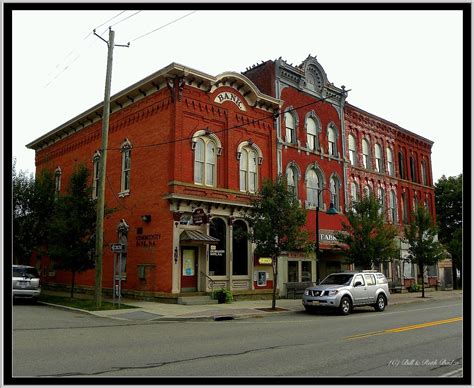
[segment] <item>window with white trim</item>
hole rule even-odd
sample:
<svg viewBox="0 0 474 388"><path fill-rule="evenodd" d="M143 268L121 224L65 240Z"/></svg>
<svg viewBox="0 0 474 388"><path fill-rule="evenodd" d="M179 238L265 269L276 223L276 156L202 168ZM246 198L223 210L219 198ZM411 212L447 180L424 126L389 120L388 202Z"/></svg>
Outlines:
<svg viewBox="0 0 474 388"><path fill-rule="evenodd" d="M351 201L352 203L360 201L359 200L359 187L357 183L355 182L351 182Z"/></svg>
<svg viewBox="0 0 474 388"><path fill-rule="evenodd" d="M55 195L57 196L59 193L61 189L61 178L62 172L60 167L58 166L56 170L55 171Z"/></svg>
<svg viewBox="0 0 474 388"><path fill-rule="evenodd" d="M286 142L288 143L292 143L296 142L295 120L293 116L290 112L286 112L285 115L286 135Z"/></svg>
<svg viewBox="0 0 474 388"><path fill-rule="evenodd" d="M250 147L243 147L241 151L239 163L240 177L240 191L255 193L258 189L258 173L257 175L258 156L257 151Z"/></svg>
<svg viewBox="0 0 474 388"><path fill-rule="evenodd" d="M331 204L332 203L333 204L335 209L338 210L340 207L340 184L339 179L334 176L332 176L330 180Z"/></svg>
<svg viewBox="0 0 474 388"><path fill-rule="evenodd" d="M362 160L364 169L365 168L368 169L370 168L370 148L368 140L364 138L362 141L362 156L363 160Z"/></svg>
<svg viewBox="0 0 474 388"><path fill-rule="evenodd" d="M426 186L427 186L427 174L426 163L424 159L421 163L421 172L422 184Z"/></svg>
<svg viewBox="0 0 474 388"><path fill-rule="evenodd" d="M92 194L92 198L95 199L98 197L99 189L99 185L100 165L100 153L96 152L93 157L93 177Z"/></svg>
<svg viewBox="0 0 474 388"><path fill-rule="evenodd" d="M197 184L209 186L216 186L216 172L217 150L216 144L210 137L198 137L193 140L194 144L194 183Z"/></svg>
<svg viewBox="0 0 474 388"><path fill-rule="evenodd" d="M314 170L316 169L311 169L307 171L306 177L307 199L307 203L309 207L315 207L322 204L322 191L321 193L322 185L322 178L319 173ZM318 196L318 191L319 193L319 199Z"/></svg>
<svg viewBox="0 0 474 388"><path fill-rule="evenodd" d="M391 190L390 193L390 217L393 224L396 224L397 222L397 207L396 194L394 190Z"/></svg>
<svg viewBox="0 0 474 388"><path fill-rule="evenodd" d="M288 191L294 195L297 199L297 172L293 166L289 166L286 171L287 187Z"/></svg>
<svg viewBox="0 0 474 388"><path fill-rule="evenodd" d="M312 117L308 118L306 123L307 137L307 147L311 150L317 150L318 148L318 127L316 122Z"/></svg>
<svg viewBox="0 0 474 388"><path fill-rule="evenodd" d="M130 190L130 184L131 162L131 151L132 147L130 142L127 140L121 147L122 158L121 181L121 193L128 193Z"/></svg>
<svg viewBox="0 0 474 388"><path fill-rule="evenodd" d="M387 171L390 176L394 176L395 175L393 158L393 154L391 149L387 147L386 149L387 157Z"/></svg>
<svg viewBox="0 0 474 388"><path fill-rule="evenodd" d="M379 187L377 191L377 195L380 206L379 210L379 214L383 214L385 211L385 191L383 187Z"/></svg>
<svg viewBox="0 0 474 388"><path fill-rule="evenodd" d="M381 144L376 143L375 146L375 168L377 172L381 173L383 169L382 149L383 148L379 145Z"/></svg>
<svg viewBox="0 0 474 388"><path fill-rule="evenodd" d="M328 128L328 154L332 156L338 156L337 145L337 129L332 125L331 124Z"/></svg>
<svg viewBox="0 0 474 388"><path fill-rule="evenodd" d="M351 165L355 166L357 162L357 152L356 141L355 137L351 134L349 134L349 140L348 138L349 148L349 157Z"/></svg>

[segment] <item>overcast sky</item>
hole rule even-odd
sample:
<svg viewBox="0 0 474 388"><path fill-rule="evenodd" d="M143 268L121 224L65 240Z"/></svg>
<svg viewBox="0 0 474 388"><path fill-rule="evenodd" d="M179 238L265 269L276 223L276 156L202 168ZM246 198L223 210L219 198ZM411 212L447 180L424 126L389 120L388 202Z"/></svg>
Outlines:
<svg viewBox="0 0 474 388"><path fill-rule="evenodd" d="M107 48L104 42L91 33L94 28L107 39L107 27L113 25L116 44L132 43L129 48L116 47L114 53L112 95L173 62L179 63L214 76L226 71L241 72L253 64L280 57L298 66L309 54L315 55L325 70L330 82L350 89L348 102L433 141L432 155L433 175L435 182L443 175L452 176L462 173L462 15L459 11L202 11L191 13L194 9L175 11L138 11L118 9L114 11L14 11L13 16L13 112L12 153L17 159L17 168L34 172L34 151L26 149L25 145L102 101L104 93ZM145 36L139 37L179 18L181 19Z"/></svg>

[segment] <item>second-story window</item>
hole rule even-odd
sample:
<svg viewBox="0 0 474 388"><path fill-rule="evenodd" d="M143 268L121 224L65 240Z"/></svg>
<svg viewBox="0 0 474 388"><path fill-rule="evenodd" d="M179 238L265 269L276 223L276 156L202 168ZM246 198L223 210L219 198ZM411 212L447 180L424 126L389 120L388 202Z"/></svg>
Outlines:
<svg viewBox="0 0 474 388"><path fill-rule="evenodd" d="M338 178L334 176L332 176L330 180L331 204L332 203L333 204L335 209L338 210L340 207L340 182Z"/></svg>
<svg viewBox="0 0 474 388"><path fill-rule="evenodd" d="M296 198L297 196L297 173L294 168L295 167L290 166L289 168L288 166L286 173L287 185L288 191L294 195Z"/></svg>
<svg viewBox="0 0 474 388"><path fill-rule="evenodd" d="M121 193L128 193L130 190L130 185L131 163L131 154L132 146L129 140L126 140L121 147L122 158L121 181Z"/></svg>
<svg viewBox="0 0 474 388"><path fill-rule="evenodd" d="M411 179L413 182L417 182L416 169L416 164L415 160L413 156L410 156L410 169Z"/></svg>
<svg viewBox="0 0 474 388"><path fill-rule="evenodd" d="M216 186L216 172L217 148L215 143L212 139L205 137L199 137L194 140L194 183L209 186Z"/></svg>
<svg viewBox="0 0 474 388"><path fill-rule="evenodd" d="M396 194L394 190L391 190L390 193L390 217L393 224L396 224L397 222L397 209Z"/></svg>
<svg viewBox="0 0 474 388"><path fill-rule="evenodd" d="M349 134L349 142L348 140L349 146L349 157L351 165L355 166L357 162L357 154L356 141L355 137L351 134Z"/></svg>
<svg viewBox="0 0 474 388"><path fill-rule="evenodd" d="M383 165L382 152L382 148L378 143L376 144L375 145L375 165L376 171L380 173L383 172Z"/></svg>
<svg viewBox="0 0 474 388"><path fill-rule="evenodd" d="M380 187L379 187L377 191L377 195L380 207L379 210L379 214L383 214L385 211L385 192L384 188Z"/></svg>
<svg viewBox="0 0 474 388"><path fill-rule="evenodd" d="M405 167L404 159L404 155L402 151L401 150L398 154L399 170L400 177L401 179L405 179L405 170L404 165Z"/></svg>
<svg viewBox="0 0 474 388"><path fill-rule="evenodd" d="M315 207L322 204L322 196L321 192L322 186L322 178L313 168L307 171L306 177L307 199L307 203L309 207Z"/></svg>
<svg viewBox="0 0 474 388"><path fill-rule="evenodd" d="M258 190L257 177L258 179L257 173L258 157L257 152L253 149L249 147L244 147L241 151L240 159L239 163L240 175L240 191L254 193Z"/></svg>
<svg viewBox="0 0 474 388"><path fill-rule="evenodd" d="M58 196L61 189L61 178L62 172L60 167L58 166L56 170L55 171L55 195Z"/></svg>
<svg viewBox="0 0 474 388"><path fill-rule="evenodd" d="M428 184L427 181L427 174L426 163L424 159L421 163L421 177L422 181L421 183L426 186Z"/></svg>
<svg viewBox="0 0 474 388"><path fill-rule="evenodd" d="M93 159L93 177L92 194L92 198L95 199L98 197L99 189L99 184L100 164L100 154L98 151L94 154Z"/></svg>

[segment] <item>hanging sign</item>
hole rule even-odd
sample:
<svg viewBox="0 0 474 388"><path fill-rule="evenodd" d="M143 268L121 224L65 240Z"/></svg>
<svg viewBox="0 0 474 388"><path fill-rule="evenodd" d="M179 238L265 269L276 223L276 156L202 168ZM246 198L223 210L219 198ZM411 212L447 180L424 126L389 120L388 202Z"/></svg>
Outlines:
<svg viewBox="0 0 474 388"><path fill-rule="evenodd" d="M199 225L206 224L208 221L207 215L206 214L202 208L198 208L194 210L193 215L193 224L195 225Z"/></svg>
<svg viewBox="0 0 474 388"><path fill-rule="evenodd" d="M215 97L214 102L216 102L221 104L227 101L233 102L240 110L245 111L246 111L245 105L243 103L240 98L235 95L234 93L230 92L221 92Z"/></svg>

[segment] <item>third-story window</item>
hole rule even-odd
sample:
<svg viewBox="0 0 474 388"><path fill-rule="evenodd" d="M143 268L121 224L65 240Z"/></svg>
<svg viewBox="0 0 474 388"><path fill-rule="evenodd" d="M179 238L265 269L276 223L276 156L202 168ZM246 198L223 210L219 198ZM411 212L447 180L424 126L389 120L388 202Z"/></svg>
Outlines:
<svg viewBox="0 0 474 388"><path fill-rule="evenodd" d="M286 142L291 143L292 143L296 142L295 135L295 122L294 118L292 114L286 111L285 115L286 135Z"/></svg>
<svg viewBox="0 0 474 388"><path fill-rule="evenodd" d="M413 182L417 182L416 165L415 160L413 156L410 156L410 169L411 179Z"/></svg>
<svg viewBox="0 0 474 388"><path fill-rule="evenodd" d="M405 171L404 164L405 166L404 160L404 156L403 152L400 151L398 154L399 170L400 177L401 179L405 179Z"/></svg>
<svg viewBox="0 0 474 388"><path fill-rule="evenodd" d="M383 168L382 150L381 146L377 143L376 145L375 143L375 167L377 172L381 173Z"/></svg>
<svg viewBox="0 0 474 388"><path fill-rule="evenodd" d="M99 187L99 179L100 159L100 154L96 153L93 158L93 181L92 194L92 198L94 199L98 197Z"/></svg>
<svg viewBox="0 0 474 388"><path fill-rule="evenodd" d="M393 154L390 148L387 147L386 151L387 153L387 171L390 176L394 176L395 172L394 171Z"/></svg>
<svg viewBox="0 0 474 388"><path fill-rule="evenodd" d="M421 163L421 172L422 184L426 186L427 184L427 179L426 166L426 162L423 160Z"/></svg>
<svg viewBox="0 0 474 388"><path fill-rule="evenodd" d="M311 150L317 150L318 146L317 135L318 131L317 129L317 125L314 119L312 118L308 118L306 127L307 131L307 147Z"/></svg>
<svg viewBox="0 0 474 388"><path fill-rule="evenodd" d="M357 161L357 154L356 141L355 137L351 134L349 136L349 157L351 165L356 165Z"/></svg>
<svg viewBox="0 0 474 388"><path fill-rule="evenodd" d="M256 192L258 188L257 164L258 160L258 156L256 151L248 147L244 147L241 152L239 164L240 166L240 191L244 191L252 193Z"/></svg>
<svg viewBox="0 0 474 388"><path fill-rule="evenodd" d="M362 156L363 160L362 160L364 169L365 168L368 169L370 168L370 150L369 141L368 143L367 139L363 139L362 142Z"/></svg>
<svg viewBox="0 0 474 388"><path fill-rule="evenodd" d="M337 147L337 130L331 124L328 128L328 154L332 156L338 156Z"/></svg>

